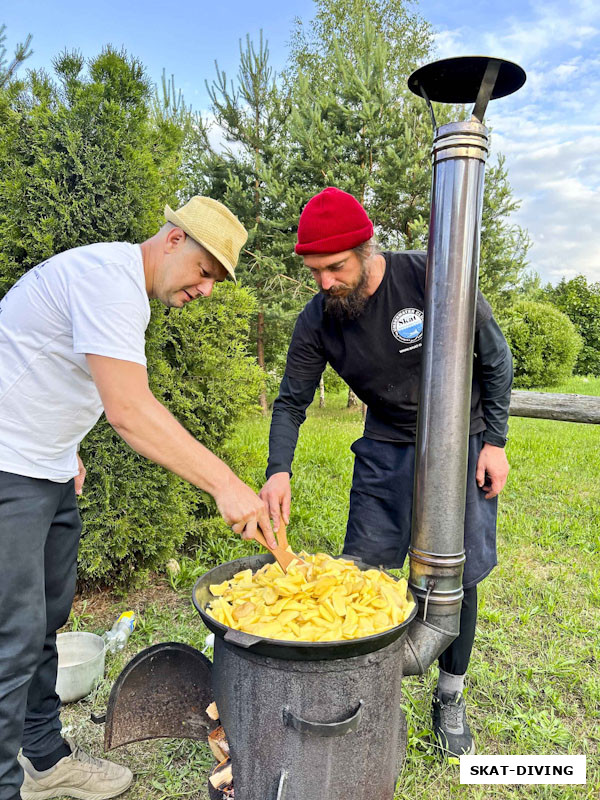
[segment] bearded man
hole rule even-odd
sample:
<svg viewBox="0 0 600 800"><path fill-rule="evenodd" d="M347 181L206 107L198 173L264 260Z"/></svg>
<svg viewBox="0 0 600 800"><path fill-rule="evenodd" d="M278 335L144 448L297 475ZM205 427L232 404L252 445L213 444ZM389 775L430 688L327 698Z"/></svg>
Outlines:
<svg viewBox="0 0 600 800"><path fill-rule="evenodd" d="M426 254L418 251L378 253L373 243L373 226L361 204L352 196L331 186L309 200L300 217L296 253L302 256L320 290L299 315L288 352L286 369L274 407L270 433L267 481L261 492L277 530L280 517L289 522L291 466L299 430L327 362L368 407L364 435L351 446L355 459L344 553L376 566L402 568L410 544L417 410L420 382ZM479 292L477 306L465 526L464 598L461 611L460 634L439 658L439 678L433 699L433 729L445 753L455 756L474 752L473 738L467 723L463 687L474 638L477 613L477 585L496 565L496 532L497 496L506 483L509 467L505 453L513 358L485 298Z"/></svg>

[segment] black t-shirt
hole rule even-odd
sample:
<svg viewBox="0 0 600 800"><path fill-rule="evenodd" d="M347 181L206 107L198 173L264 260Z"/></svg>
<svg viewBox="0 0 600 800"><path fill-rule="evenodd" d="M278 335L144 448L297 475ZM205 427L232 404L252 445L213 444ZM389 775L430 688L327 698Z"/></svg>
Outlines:
<svg viewBox="0 0 600 800"><path fill-rule="evenodd" d="M380 285L368 301L362 314L355 320L338 320L324 310L324 296L318 293L305 307L298 318L288 353L286 372L292 378L318 380L328 361L368 408L364 436L375 439L413 442L415 438L421 367L426 254L417 250L397 253L385 252L386 269ZM471 434L485 430L479 376L474 368L471 408ZM476 330L492 318L492 310L480 292L477 301Z"/></svg>

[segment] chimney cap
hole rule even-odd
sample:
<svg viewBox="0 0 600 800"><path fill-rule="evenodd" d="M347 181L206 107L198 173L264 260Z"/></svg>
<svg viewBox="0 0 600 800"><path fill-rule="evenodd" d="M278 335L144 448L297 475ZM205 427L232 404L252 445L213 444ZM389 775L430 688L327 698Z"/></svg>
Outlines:
<svg viewBox="0 0 600 800"><path fill-rule="evenodd" d="M476 103L488 68L499 66L490 99L497 99L513 93L522 87L526 80L526 72L518 65L509 61L486 56L462 56L437 61L424 65L412 73L408 80L408 87L415 94L432 102L453 103Z"/></svg>

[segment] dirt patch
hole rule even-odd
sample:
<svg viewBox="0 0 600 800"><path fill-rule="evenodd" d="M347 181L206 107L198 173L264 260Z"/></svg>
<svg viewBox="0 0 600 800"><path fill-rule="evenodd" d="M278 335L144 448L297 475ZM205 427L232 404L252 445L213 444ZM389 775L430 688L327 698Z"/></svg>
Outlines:
<svg viewBox="0 0 600 800"><path fill-rule="evenodd" d="M150 573L144 586L125 595L112 592L108 587L94 590L86 589L77 593L73 601L72 612L74 617L92 617L94 622L108 626L122 610L124 606L140 615L150 605L155 603L166 609L180 608L189 606L189 598L175 592L165 578L155 573ZM70 630L72 625L70 620L65 629Z"/></svg>

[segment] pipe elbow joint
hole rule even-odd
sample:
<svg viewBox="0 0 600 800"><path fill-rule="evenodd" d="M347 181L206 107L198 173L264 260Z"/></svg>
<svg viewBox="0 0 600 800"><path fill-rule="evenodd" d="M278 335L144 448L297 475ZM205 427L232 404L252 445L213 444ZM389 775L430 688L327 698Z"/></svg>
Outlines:
<svg viewBox="0 0 600 800"><path fill-rule="evenodd" d="M459 635L460 613L460 606L455 614L449 615L441 615L430 613L427 620L423 620L422 613L423 609L420 607L418 616L412 622L404 639L403 654L403 672L404 676L424 674L433 662L449 645Z"/></svg>

